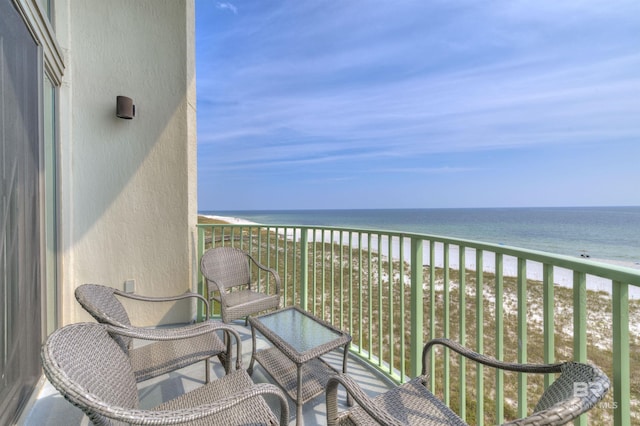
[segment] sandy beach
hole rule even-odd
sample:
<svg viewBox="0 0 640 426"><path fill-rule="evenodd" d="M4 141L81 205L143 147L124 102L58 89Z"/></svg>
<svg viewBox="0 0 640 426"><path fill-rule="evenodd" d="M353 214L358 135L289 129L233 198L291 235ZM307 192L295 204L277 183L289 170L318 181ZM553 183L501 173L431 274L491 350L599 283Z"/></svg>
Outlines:
<svg viewBox="0 0 640 426"><path fill-rule="evenodd" d="M215 220L218 220L225 223L232 224L255 224L257 223L246 220L234 217L223 216L209 215L205 215L199 214L199 216L200 216Z"/></svg>

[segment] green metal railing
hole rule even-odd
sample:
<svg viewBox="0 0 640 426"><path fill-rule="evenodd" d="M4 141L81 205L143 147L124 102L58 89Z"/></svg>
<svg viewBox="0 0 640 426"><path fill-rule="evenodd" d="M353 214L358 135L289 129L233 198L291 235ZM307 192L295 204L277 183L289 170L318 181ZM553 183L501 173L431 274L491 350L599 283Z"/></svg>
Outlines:
<svg viewBox="0 0 640 426"><path fill-rule="evenodd" d="M640 368L636 336L630 341L630 305L636 315L638 304L629 298L629 288L640 286L640 271L571 257L474 241L413 233L347 228L279 225L199 224L198 256L213 246L235 246L251 253L262 263L279 271L282 281L284 306L297 305L353 335L352 351L393 380L402 382L419 374L421 367L421 352L425 341L437 337L450 337L477 351L506 361L550 363L570 359L581 362L593 362L607 372L612 381L612 392L589 414L597 425L603 422L625 425L640 421L637 412L640 389L631 387L630 368ZM443 350L444 356L430 356L431 389L471 424L496 424L512 418L525 416L553 377L535 379L523 374L491 372ZM586 291L595 281L604 291ZM255 277L266 286L270 285L265 275ZM601 329L600 335L592 330L594 320ZM587 416L583 415L575 424L587 424ZM600 317L590 317L598 310Z"/></svg>

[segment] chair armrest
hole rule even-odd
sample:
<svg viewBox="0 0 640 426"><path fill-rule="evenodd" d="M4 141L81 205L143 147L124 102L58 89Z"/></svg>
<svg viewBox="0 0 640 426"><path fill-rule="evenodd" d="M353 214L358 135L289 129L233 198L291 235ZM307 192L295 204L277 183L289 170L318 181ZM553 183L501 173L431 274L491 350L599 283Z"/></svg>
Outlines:
<svg viewBox="0 0 640 426"><path fill-rule="evenodd" d="M206 289L206 296L212 300L211 293L216 291L219 293L220 303L221 305L225 306L226 304L225 300L226 296L226 286L222 285L216 281L203 276ZM212 283L215 288L213 289L209 288Z"/></svg>
<svg viewBox="0 0 640 426"><path fill-rule="evenodd" d="M92 410L110 419L124 422L128 424L150 425L165 424L188 424L225 411L240 404L246 404L249 400L258 396L275 396L280 402L280 426L288 425L289 416L288 403L282 391L274 385L262 383L250 387L208 404L177 410L168 410L158 411L152 410L130 409L106 406L102 404L88 404Z"/></svg>
<svg viewBox="0 0 640 426"><path fill-rule="evenodd" d="M207 314L206 319L209 320L209 301L204 297L200 294L188 291L182 294L173 296L146 296L133 293L128 293L121 290L114 289L114 294L122 297L130 299L139 301L152 302L165 302L176 301L185 299L190 298L195 298L205 304Z"/></svg>
<svg viewBox="0 0 640 426"><path fill-rule="evenodd" d="M268 266L263 265L256 260L253 256L247 253L246 252L246 256L251 260L254 265L260 269L269 273L271 273L274 278L276 287L275 292L278 296L280 293L281 281L280 277L278 273L275 269L267 267Z"/></svg>
<svg viewBox="0 0 640 426"><path fill-rule="evenodd" d="M206 322L198 323L176 328L143 328L139 327L123 328L110 325L106 325L108 333L144 340L161 341L179 340L193 338L204 334L218 331L222 331L236 340L236 369L242 369L242 345L240 336L232 327L220 322L208 321Z"/></svg>
<svg viewBox="0 0 640 426"><path fill-rule="evenodd" d="M511 363L500 361L492 357L478 353L467 348L452 340L444 338L438 338L428 341L424 347L422 357L423 355L422 375L428 375L427 369L428 365L427 358L432 347L436 345L441 345L447 347L461 355L469 359L494 368L517 372L546 374L551 373L559 373L564 363L544 364L527 364Z"/></svg>
<svg viewBox="0 0 640 426"><path fill-rule="evenodd" d="M449 339L440 338L429 341L423 349L423 364L422 371L425 375L427 368L427 357L430 350L434 345L441 345L447 347L465 357L488 366L509 371L541 374L562 373L543 394L536 406L534 412L529 416L502 424L511 426L538 425L563 425L590 409L603 398L610 386L610 382L607 376L598 368L592 365L575 362L565 362L550 364L523 364L502 362L491 357L474 352ZM586 387L579 396L575 393L574 383L579 383Z"/></svg>
<svg viewBox="0 0 640 426"><path fill-rule="evenodd" d="M375 404L371 398L366 395L355 381L348 375L341 373L329 378L326 388L326 399L327 421L327 426L335 426L337 423L338 412L337 403L337 389L338 385L342 385L346 391L360 406L364 410L381 425L386 426L402 426L402 423L389 415L383 407Z"/></svg>

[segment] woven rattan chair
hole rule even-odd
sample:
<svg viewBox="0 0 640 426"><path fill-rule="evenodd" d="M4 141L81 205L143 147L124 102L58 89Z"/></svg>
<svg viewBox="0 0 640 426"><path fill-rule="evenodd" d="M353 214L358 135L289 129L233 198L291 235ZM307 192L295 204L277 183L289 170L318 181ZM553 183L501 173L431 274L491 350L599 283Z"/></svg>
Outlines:
<svg viewBox="0 0 640 426"><path fill-rule="evenodd" d="M504 423L504 425L563 425L589 410L604 397L610 385L609 380L603 372L595 366L573 362L568 362L553 364L525 364L505 363L469 350L457 343L447 339L433 339L424 346L422 374L418 377L374 398L369 398L350 377L342 374L329 379L326 392L327 404L327 422L328 426L339 425L366 425L375 424L395 426L404 425L467 425L464 421L427 389L428 375L426 370L428 353L434 345L443 345L472 360L491 367L517 372L547 374L560 373L560 375L544 393L538 402L532 414L527 417ZM359 404L355 407L339 413L337 407L337 385L343 385ZM580 383L581 393L574 392L574 383Z"/></svg>
<svg viewBox="0 0 640 426"><path fill-rule="evenodd" d="M126 293L110 287L94 284L83 284L75 289L75 296L80 305L95 318L98 322L125 329L134 330L146 340L155 342L137 347L133 346L133 339L120 335L114 336L131 358L131 362L137 381L143 381L187 366L205 360L206 383L210 382L210 358L216 356L224 363L227 373L230 369L231 351L231 345L225 345L216 332L201 334L189 339L173 338L191 330L201 327L204 323L198 323L176 328L152 328L134 327L123 305L116 296L143 302L157 303L195 298L203 303L208 313L208 301L199 294L187 292L181 295L169 297L152 297ZM241 339L232 328L221 323L215 323L216 331L225 333L225 337L232 334L238 343ZM236 363L237 369L241 360L237 356Z"/></svg>
<svg viewBox="0 0 640 426"><path fill-rule="evenodd" d="M125 337L139 337L135 330L128 330L103 324L91 323L78 323L64 327L53 332L42 347L41 358L44 372L49 381L65 398L84 412L95 425L130 424L151 424L155 425L176 424L201 425L286 425L288 421L288 403L282 391L270 384L254 384L244 369L236 370L212 382L159 405L150 410L140 409L136 377L127 356L110 334L124 333ZM209 333L214 324L209 323L198 329L190 329L184 336ZM263 396L280 403L280 420L275 416Z"/></svg>
<svg viewBox="0 0 640 426"><path fill-rule="evenodd" d="M206 290L209 300L215 300L220 303L222 320L226 323L263 311L280 308L280 291L281 283L278 272L259 263L249 254L239 249L231 247L218 247L207 250L202 257L200 267L206 283ZM273 285L273 294L259 291L258 284L252 281L251 272L252 265L258 270L266 272L266 278L272 277Z"/></svg>

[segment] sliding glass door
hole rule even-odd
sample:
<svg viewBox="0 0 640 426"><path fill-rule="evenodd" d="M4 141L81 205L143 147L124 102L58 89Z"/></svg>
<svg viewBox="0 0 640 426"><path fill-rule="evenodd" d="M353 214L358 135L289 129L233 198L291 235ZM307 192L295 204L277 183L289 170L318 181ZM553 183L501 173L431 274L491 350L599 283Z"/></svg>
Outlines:
<svg viewBox="0 0 640 426"><path fill-rule="evenodd" d="M40 228L41 194L40 184L41 156L40 142L41 138L40 99L42 92L42 55L11 0L0 0L0 251L0 424L8 424L26 401L40 376L39 350L42 339L41 242Z"/></svg>

